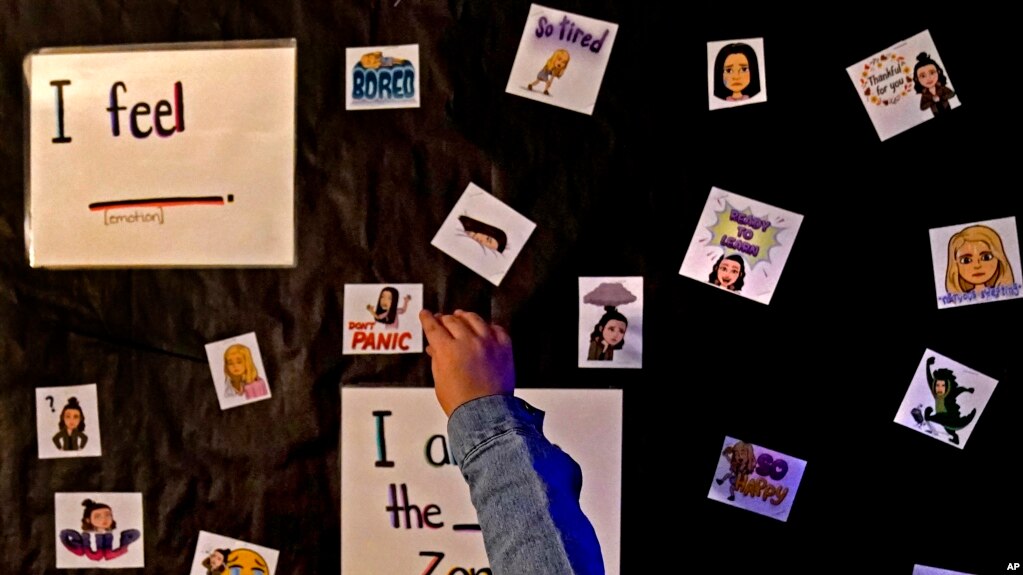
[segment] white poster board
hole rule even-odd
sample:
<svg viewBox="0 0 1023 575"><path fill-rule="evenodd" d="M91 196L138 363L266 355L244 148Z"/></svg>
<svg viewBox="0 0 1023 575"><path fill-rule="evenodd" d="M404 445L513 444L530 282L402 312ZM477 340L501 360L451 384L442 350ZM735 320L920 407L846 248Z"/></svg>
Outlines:
<svg viewBox="0 0 1023 575"><path fill-rule="evenodd" d="M362 388L342 386L341 467L341 575L362 575L382 573L478 573L489 566L467 484L456 465L450 463L446 432L447 419L438 405L433 388ZM620 550L622 411L621 390L557 390L521 389L515 394L545 412L544 435L579 463L583 474L581 507L597 531L607 575L619 574Z"/></svg>
<svg viewBox="0 0 1023 575"><path fill-rule="evenodd" d="M28 55L23 66L30 93L29 152L26 244L31 267L224 266L289 266L295 263L294 183L296 48L292 41L134 46L79 49L45 49Z"/></svg>
<svg viewBox="0 0 1023 575"><path fill-rule="evenodd" d="M54 493L54 522L56 534L56 568L61 569L111 569L144 567L144 537L142 493Z"/></svg>

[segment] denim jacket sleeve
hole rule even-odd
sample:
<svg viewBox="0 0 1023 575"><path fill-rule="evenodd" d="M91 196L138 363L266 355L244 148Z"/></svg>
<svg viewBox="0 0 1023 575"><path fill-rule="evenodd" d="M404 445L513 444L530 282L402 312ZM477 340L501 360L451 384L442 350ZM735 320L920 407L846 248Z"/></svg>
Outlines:
<svg viewBox="0 0 1023 575"><path fill-rule="evenodd" d="M448 433L453 455L469 485L472 502L477 511L488 556L495 575L603 575L604 569L599 543L592 525L581 510L579 499L582 482L581 470L573 459L546 439L542 430L544 413L514 396L496 395L471 400L453 411L448 423Z"/></svg>

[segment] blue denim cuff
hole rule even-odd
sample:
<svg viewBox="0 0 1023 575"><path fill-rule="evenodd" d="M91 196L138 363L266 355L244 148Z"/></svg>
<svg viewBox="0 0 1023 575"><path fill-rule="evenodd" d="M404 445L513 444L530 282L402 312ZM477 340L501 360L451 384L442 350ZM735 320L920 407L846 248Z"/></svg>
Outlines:
<svg viewBox="0 0 1023 575"><path fill-rule="evenodd" d="M458 407L451 415L448 422L448 438L451 443L452 454L458 464L465 460L466 456L489 439L511 430L519 429L542 435L544 412L535 408L523 400L510 395L491 395L471 400Z"/></svg>

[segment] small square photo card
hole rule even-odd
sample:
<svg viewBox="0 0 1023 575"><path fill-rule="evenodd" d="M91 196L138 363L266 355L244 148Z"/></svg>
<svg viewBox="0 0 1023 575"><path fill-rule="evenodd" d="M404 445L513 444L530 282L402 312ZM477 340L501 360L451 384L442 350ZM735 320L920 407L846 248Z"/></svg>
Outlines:
<svg viewBox="0 0 1023 575"><path fill-rule="evenodd" d="M726 437L710 489L708 498L786 522L806 466L806 461L732 438Z"/></svg>
<svg viewBox="0 0 1023 575"><path fill-rule="evenodd" d="M915 565L913 570L912 575L972 575L968 573L949 570L933 567L919 565Z"/></svg>
<svg viewBox="0 0 1023 575"><path fill-rule="evenodd" d="M240 336L207 344L205 347L212 376L219 403L222 410L233 408L241 405L272 398L268 381L254 331Z"/></svg>
<svg viewBox="0 0 1023 575"><path fill-rule="evenodd" d="M709 110L715 110L740 106L767 101L766 76L763 38L707 42L708 86Z"/></svg>
<svg viewBox="0 0 1023 575"><path fill-rule="evenodd" d="M711 191L697 228L680 269L679 274L764 304L769 304L801 224L801 215L713 187Z"/></svg>
<svg viewBox="0 0 1023 575"><path fill-rule="evenodd" d="M579 323L578 348L579 368L642 368L643 326L643 277L579 277Z"/></svg>
<svg viewBox="0 0 1023 575"><path fill-rule="evenodd" d="M997 380L973 370L957 362L928 349L916 371L894 421L899 424L963 449L994 390Z"/></svg>
<svg viewBox="0 0 1023 575"><path fill-rule="evenodd" d="M143 514L141 493L55 493L56 563L58 569L86 568L92 569L144 568Z"/></svg>
<svg viewBox="0 0 1023 575"><path fill-rule="evenodd" d="M256 575L275 575L280 551L204 531L200 531L192 564L190 575Z"/></svg>
<svg viewBox="0 0 1023 575"><path fill-rule="evenodd" d="M93 384L75 386L36 388L36 415L39 459L79 457L92 457L102 455L98 412L97 386Z"/></svg>
<svg viewBox="0 0 1023 575"><path fill-rule="evenodd" d="M532 4L506 89L507 93L524 97L548 104L592 115L600 87L608 62L618 28L616 24Z"/></svg>
<svg viewBox="0 0 1023 575"><path fill-rule="evenodd" d="M933 118L944 116L961 104L928 30L920 33L847 68L848 74L863 103L879 137L883 141Z"/></svg>
<svg viewBox="0 0 1023 575"><path fill-rule="evenodd" d="M930 229L930 238L938 309L1019 298L1021 287L1018 274L1023 272L1020 266L1020 252L1015 217Z"/></svg>
<svg viewBox="0 0 1023 575"><path fill-rule="evenodd" d="M475 184L470 183L430 243L497 286L500 284L536 226L535 224Z"/></svg>
<svg viewBox="0 0 1023 575"><path fill-rule="evenodd" d="M346 110L364 110L420 107L419 58L419 44L404 45L351 48L346 49L347 90Z"/></svg>
<svg viewBox="0 0 1023 575"><path fill-rule="evenodd" d="M345 331L343 347L343 354L380 354L421 353L423 336L421 324L418 315L423 306L422 293L422 284L346 284L344 290L344 319Z"/></svg>

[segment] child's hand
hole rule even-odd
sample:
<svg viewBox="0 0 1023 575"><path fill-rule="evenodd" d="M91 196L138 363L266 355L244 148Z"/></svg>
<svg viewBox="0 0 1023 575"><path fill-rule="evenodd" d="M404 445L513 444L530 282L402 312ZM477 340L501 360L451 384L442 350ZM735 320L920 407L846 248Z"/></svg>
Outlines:
<svg viewBox="0 0 1023 575"><path fill-rule="evenodd" d="M432 359L432 370L435 382L435 391L441 407L448 416L464 403L482 397L501 394L510 395L514 392L515 376L511 340L504 328L485 322L478 314L458 310L452 315L434 314L424 309L419 314L429 344L426 351Z"/></svg>

